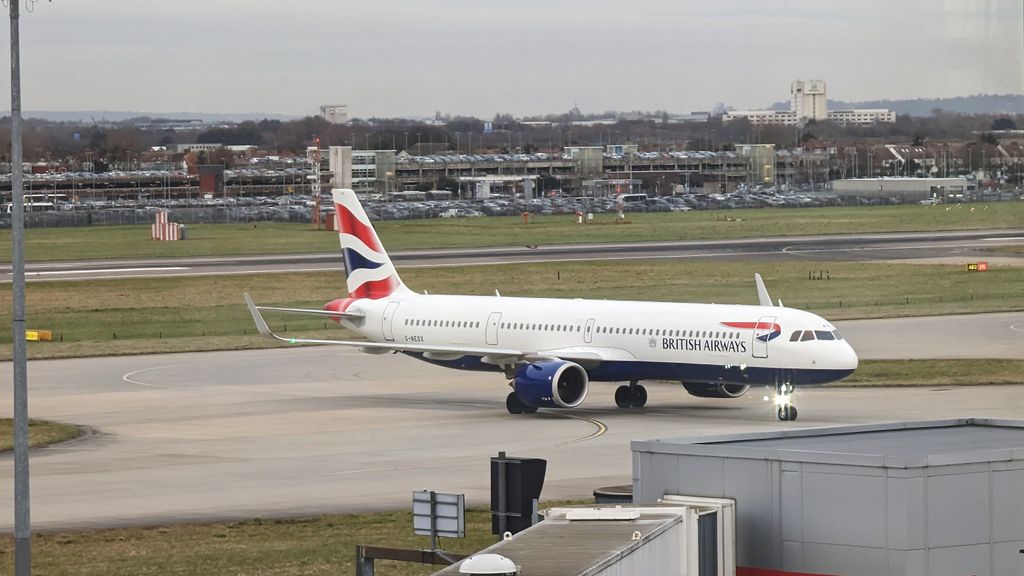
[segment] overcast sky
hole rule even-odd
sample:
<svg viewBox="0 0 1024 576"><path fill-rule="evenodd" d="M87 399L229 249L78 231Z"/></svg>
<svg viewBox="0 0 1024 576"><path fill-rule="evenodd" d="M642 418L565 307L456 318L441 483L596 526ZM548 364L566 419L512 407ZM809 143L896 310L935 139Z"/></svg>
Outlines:
<svg viewBox="0 0 1024 576"><path fill-rule="evenodd" d="M24 110L125 110L159 112L257 112L301 115L316 114L320 104L347 103L353 117L430 115L437 111L489 118L499 111L522 115L564 112L577 105L584 113L614 110L708 111L718 101L739 108L760 108L789 97L789 84L794 79L824 79L830 98L851 101L887 98L947 97L983 93L1024 93L1024 9L1020 0L454 0L207 0L59 0L38 2L21 17Z"/></svg>

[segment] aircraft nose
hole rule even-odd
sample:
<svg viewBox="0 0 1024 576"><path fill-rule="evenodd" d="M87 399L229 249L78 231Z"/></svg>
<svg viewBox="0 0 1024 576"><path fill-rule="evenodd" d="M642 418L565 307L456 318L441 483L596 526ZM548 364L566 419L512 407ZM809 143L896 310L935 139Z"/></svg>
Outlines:
<svg viewBox="0 0 1024 576"><path fill-rule="evenodd" d="M842 369L855 370L859 364L859 359L854 349L849 344L844 342L844 350L840 356L839 363Z"/></svg>

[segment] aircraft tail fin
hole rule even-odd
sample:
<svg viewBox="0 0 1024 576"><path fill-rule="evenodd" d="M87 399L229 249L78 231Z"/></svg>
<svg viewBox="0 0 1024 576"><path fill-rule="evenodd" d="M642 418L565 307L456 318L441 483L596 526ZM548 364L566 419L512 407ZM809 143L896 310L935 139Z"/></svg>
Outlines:
<svg viewBox="0 0 1024 576"><path fill-rule="evenodd" d="M377 235L370 220L355 193L350 189L332 189L332 195L336 210L336 221L345 268L349 298L363 298L378 299L387 297L397 292L407 291Z"/></svg>

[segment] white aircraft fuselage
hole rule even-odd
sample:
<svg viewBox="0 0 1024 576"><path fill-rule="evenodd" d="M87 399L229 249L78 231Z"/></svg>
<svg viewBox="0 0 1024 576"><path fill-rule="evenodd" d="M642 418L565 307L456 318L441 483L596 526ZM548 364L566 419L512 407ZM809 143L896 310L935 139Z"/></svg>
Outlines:
<svg viewBox="0 0 1024 576"><path fill-rule="evenodd" d="M616 391L615 400L620 407L643 407L647 401L647 390L637 383L643 380L679 380L690 394L701 397L736 398L753 385L774 386L779 419L794 420L797 412L789 397L795 385L816 385L838 380L851 374L859 364L855 352L828 321L812 313L772 304L760 277L756 274L759 306L628 301L416 294L403 284L356 195L350 190L333 190L337 226L346 271L347 297L329 302L321 311L256 306L248 295L244 296L261 334L296 343L325 343L356 347L370 353L399 352L439 365L458 369L504 372L513 389L505 401L511 413L533 413L539 408L573 408L584 402L590 381L628 381ZM261 316L259 309L326 315L366 338L362 341L294 339L274 335Z"/></svg>
<svg viewBox="0 0 1024 576"><path fill-rule="evenodd" d="M761 306L480 296L427 295L408 293L393 298L363 299L351 303L346 311L365 314L362 320L341 319L343 324L371 340L396 344L495 349L497 359L505 349L540 351L555 357L585 358L592 353L601 363L586 370L591 381L676 380L693 383L768 384L784 379L795 385L814 385L835 381L850 375L857 366L857 356L845 340L836 340L836 328L819 316L797 309ZM496 371L501 366L481 360L482 356L410 351L412 355L434 363L458 369ZM802 340L803 330L821 332L833 338ZM792 341L793 332L802 332L796 341Z"/></svg>

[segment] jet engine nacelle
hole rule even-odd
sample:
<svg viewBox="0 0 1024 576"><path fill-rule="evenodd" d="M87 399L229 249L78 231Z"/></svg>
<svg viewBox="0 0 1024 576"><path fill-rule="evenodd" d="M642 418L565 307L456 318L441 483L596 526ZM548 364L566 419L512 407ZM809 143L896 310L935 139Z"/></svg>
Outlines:
<svg viewBox="0 0 1024 576"><path fill-rule="evenodd" d="M689 383L683 382L682 385L688 393L694 396L704 398L736 398L742 396L750 387L747 385L712 383Z"/></svg>
<svg viewBox="0 0 1024 576"><path fill-rule="evenodd" d="M513 383L515 393L525 405L540 408L572 408L578 406L585 399L588 389L589 378L585 370L574 362L553 360L527 364L518 368Z"/></svg>

